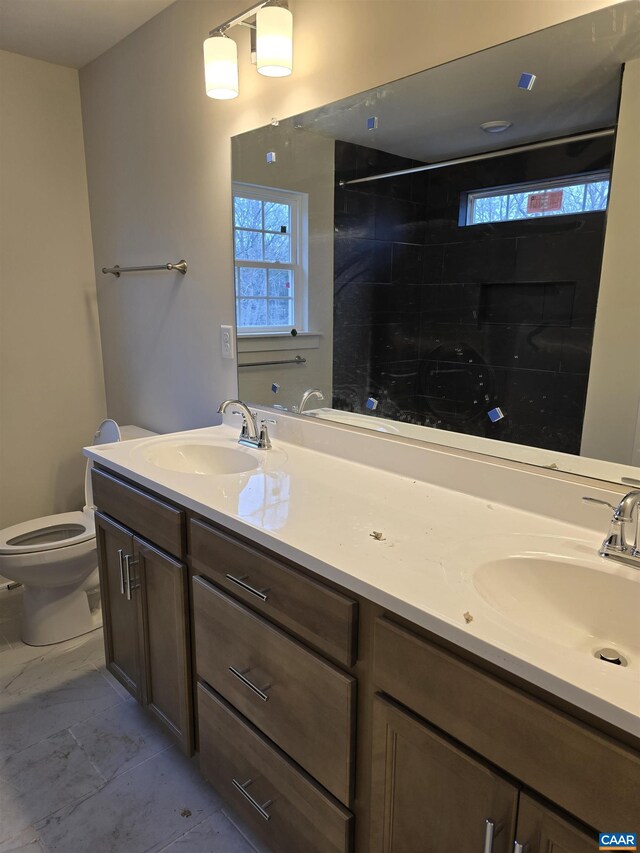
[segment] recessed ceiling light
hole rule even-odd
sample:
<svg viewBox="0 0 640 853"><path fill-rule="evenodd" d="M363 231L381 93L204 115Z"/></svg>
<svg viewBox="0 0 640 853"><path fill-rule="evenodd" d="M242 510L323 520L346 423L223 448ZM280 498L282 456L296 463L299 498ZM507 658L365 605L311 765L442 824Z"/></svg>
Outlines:
<svg viewBox="0 0 640 853"><path fill-rule="evenodd" d="M495 121L489 121L482 124L480 126L483 131L487 133L500 133L505 131L512 126L512 122L505 120L497 120Z"/></svg>

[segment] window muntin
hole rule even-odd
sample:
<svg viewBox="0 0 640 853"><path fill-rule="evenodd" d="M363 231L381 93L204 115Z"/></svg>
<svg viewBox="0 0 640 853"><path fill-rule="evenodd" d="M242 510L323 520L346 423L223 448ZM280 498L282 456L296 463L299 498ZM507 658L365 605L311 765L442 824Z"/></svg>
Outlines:
<svg viewBox="0 0 640 853"><path fill-rule="evenodd" d="M307 198L305 194L243 184L234 184L234 247L237 326L239 334L251 334L287 332L294 326L301 330L306 330L306 266Z"/></svg>
<svg viewBox="0 0 640 853"><path fill-rule="evenodd" d="M471 225L532 219L548 216L577 214L606 210L609 192L610 172L599 172L585 175L487 189L466 194L466 219L464 225Z"/></svg>

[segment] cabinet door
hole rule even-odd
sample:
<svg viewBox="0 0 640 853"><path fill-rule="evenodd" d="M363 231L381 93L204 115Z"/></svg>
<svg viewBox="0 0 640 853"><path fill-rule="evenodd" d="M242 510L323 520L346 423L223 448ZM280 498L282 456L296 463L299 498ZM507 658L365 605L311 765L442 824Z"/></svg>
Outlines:
<svg viewBox="0 0 640 853"><path fill-rule="evenodd" d="M95 517L97 547L103 615L106 667L136 699L141 700L141 663L139 649L139 596L127 581L130 576L133 557L133 536L128 530L97 511Z"/></svg>
<svg viewBox="0 0 640 853"><path fill-rule="evenodd" d="M144 657L144 680L142 701L179 742L184 752L190 755L193 750L193 737L190 647L187 594L187 566L136 537L135 542L136 564L142 600L142 645Z"/></svg>
<svg viewBox="0 0 640 853"><path fill-rule="evenodd" d="M595 836L590 837L575 827L555 812L523 793L520 800L514 853L592 853L599 848Z"/></svg>
<svg viewBox="0 0 640 853"><path fill-rule="evenodd" d="M372 789L372 828L370 850L379 853L464 853L511 853L519 790L488 767L472 758L408 712L376 695L374 702Z"/></svg>

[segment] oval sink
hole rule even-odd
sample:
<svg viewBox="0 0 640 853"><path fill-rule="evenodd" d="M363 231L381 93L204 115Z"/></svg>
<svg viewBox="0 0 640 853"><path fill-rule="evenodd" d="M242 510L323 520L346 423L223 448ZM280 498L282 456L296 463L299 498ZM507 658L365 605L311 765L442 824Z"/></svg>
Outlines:
<svg viewBox="0 0 640 853"><path fill-rule="evenodd" d="M168 470L185 473L206 475L242 474L259 468L260 460L243 449L226 447L215 444L199 443L178 443L177 444L155 443L149 446L141 446L139 450L142 456L153 465Z"/></svg>
<svg viewBox="0 0 640 853"><path fill-rule="evenodd" d="M387 420L361 414L332 409L324 408L325 409L306 410L305 414L322 419L353 426L364 428L384 433L396 434L400 434L400 429L387 421Z"/></svg>
<svg viewBox="0 0 640 853"><path fill-rule="evenodd" d="M633 655L636 666L640 658L640 582L570 559L541 553L501 558L485 562L473 574L473 583L477 591L491 606L529 632L561 644L595 653L600 647L614 647L628 659Z"/></svg>

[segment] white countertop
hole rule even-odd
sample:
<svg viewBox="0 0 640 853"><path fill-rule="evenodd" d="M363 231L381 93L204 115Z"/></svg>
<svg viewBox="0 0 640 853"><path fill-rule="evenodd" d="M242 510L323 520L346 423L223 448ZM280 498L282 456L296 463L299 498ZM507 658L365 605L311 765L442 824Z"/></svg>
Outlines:
<svg viewBox="0 0 640 853"><path fill-rule="evenodd" d="M590 575L590 570L631 581L632 605L628 611L640 616L640 572L596 556L606 530L609 513L580 504L581 493L609 497L605 491L497 463L478 462L433 448L420 447L327 424L308 423L282 415L272 430L273 451L245 450L261 460L261 467L244 474L204 475L168 471L149 462L144 453L153 442L214 442L236 449L238 429L235 424L85 449L85 454L102 465L368 599L632 734L640 736L640 655L624 649L630 665L623 667L603 663L592 655L596 648L613 644L612 638L597 635L578 643L584 613L595 607L582 588L575 589L575 611L569 613L550 602L548 612L537 595L525 600L515 594L497 603L473 580L476 567L491 560L534 551L548 553ZM640 620L625 631L640 649ZM336 456L314 448L334 448Z"/></svg>

